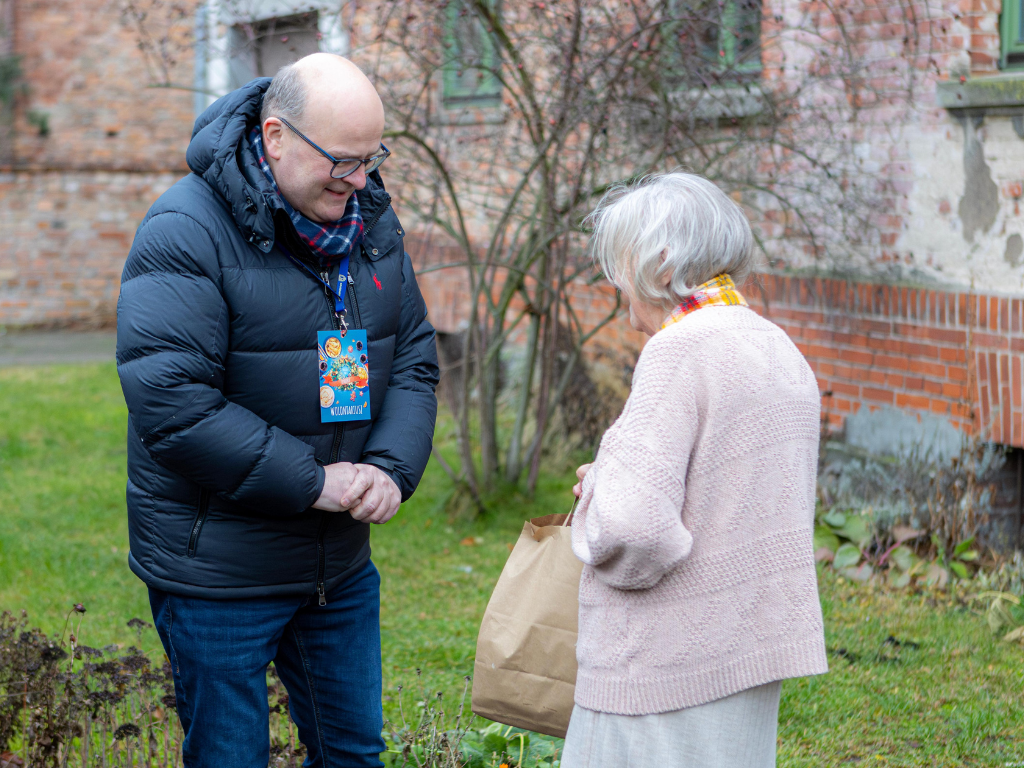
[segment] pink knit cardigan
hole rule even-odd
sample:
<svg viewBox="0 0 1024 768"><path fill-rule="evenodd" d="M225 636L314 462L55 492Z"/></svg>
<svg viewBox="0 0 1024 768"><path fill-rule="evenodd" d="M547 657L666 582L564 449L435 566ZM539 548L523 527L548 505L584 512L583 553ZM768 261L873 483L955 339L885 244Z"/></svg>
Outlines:
<svg viewBox="0 0 1024 768"><path fill-rule="evenodd" d="M587 473L572 530L573 551L585 564L581 582L575 703L585 708L614 714L637 715L666 712L703 704L771 681L828 672L812 542L820 405L816 379L805 360L784 332L746 307L701 308L651 337L640 356L625 409L604 436L593 468Z"/></svg>

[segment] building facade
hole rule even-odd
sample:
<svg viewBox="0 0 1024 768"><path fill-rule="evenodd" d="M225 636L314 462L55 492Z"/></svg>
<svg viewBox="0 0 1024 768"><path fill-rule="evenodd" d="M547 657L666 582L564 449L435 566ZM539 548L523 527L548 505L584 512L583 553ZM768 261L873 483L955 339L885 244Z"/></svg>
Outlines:
<svg viewBox="0 0 1024 768"><path fill-rule="evenodd" d="M903 57L916 74L913 102L898 112L881 102L868 113L892 118L865 122L858 147L867 170L886 183L886 210L876 218L876 238L864 254L865 268L843 275L823 275L796 252L779 256L748 290L757 308L786 329L816 369L830 423L870 445L928 439L947 446L964 430L1015 448L1024 447L1024 100L1024 39L1020 0L936 0L909 3L865 2L843 33L854 37L865 58ZM184 156L194 118L216 95L314 50L330 50L358 59L374 23L355 0L210 0L168 4L147 0L0 0L0 243L0 325L8 327L111 324L118 291L118 278L136 226L153 200L187 171ZM783 76L794 61L755 43L788 13L795 30L817 5L778 6L732 0L719 8L735 23L709 44L751 77ZM435 271L422 278L438 327L455 331L462 318L458 280ZM453 69L444 73L445 97L482 104L501 99L496 83ZM494 53L453 4L445 39L484 61ZM597 317L614 301L608 289L581 285L577 291L581 315ZM422 264L442 261L437 244L413 233L408 247ZM608 327L600 343L636 350L642 342L637 335ZM892 24L890 10L899 7L903 24Z"/></svg>

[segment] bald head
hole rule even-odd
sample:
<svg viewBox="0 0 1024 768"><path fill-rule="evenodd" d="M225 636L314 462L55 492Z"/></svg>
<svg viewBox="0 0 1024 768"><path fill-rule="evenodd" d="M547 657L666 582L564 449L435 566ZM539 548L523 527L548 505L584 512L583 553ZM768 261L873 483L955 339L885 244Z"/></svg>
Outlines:
<svg viewBox="0 0 1024 768"><path fill-rule="evenodd" d="M261 125L270 117L282 117L297 126L303 126L308 122L333 122L341 120L358 123L360 128L375 128L379 134L384 129L384 109L378 94L366 75L350 60L331 53L315 53L279 70L265 95L260 116Z"/></svg>
<svg viewBox="0 0 1024 768"><path fill-rule="evenodd" d="M280 192L291 205L313 221L324 223L342 218L350 195L367 184L363 164L344 178L332 178L333 160L369 159L380 154L385 117L381 99L367 77L351 61L333 54L317 52L281 69L273 80L264 97L261 114L265 154Z"/></svg>

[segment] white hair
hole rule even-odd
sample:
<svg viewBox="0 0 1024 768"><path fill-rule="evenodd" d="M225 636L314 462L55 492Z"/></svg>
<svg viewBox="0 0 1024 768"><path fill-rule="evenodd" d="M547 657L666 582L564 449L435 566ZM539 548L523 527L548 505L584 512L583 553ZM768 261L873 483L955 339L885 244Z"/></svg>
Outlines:
<svg viewBox="0 0 1024 768"><path fill-rule="evenodd" d="M723 273L729 274L737 284L744 280L753 267L753 237L748 220L739 206L710 181L696 174L676 172L645 177L635 184L620 186L610 191L589 218L594 227L590 250L595 262L609 280L621 288L628 284L637 300L667 308L676 305L691 295L698 286Z"/></svg>

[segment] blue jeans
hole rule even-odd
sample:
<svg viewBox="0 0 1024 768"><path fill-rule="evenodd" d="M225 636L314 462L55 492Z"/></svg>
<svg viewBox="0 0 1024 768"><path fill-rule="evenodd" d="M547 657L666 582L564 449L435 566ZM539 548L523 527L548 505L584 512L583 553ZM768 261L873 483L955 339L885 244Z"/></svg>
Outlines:
<svg viewBox="0 0 1024 768"><path fill-rule="evenodd" d="M269 761L269 711L266 680L267 667L272 660L289 696L289 710L309 755L303 765L318 768L380 767L385 744L381 736L383 724L379 602L380 576L371 561L365 567L327 594L327 605L319 607L316 596L213 600L185 597L150 589L149 594L156 626L173 670L177 709L185 733L183 757L186 768L266 768Z"/></svg>

